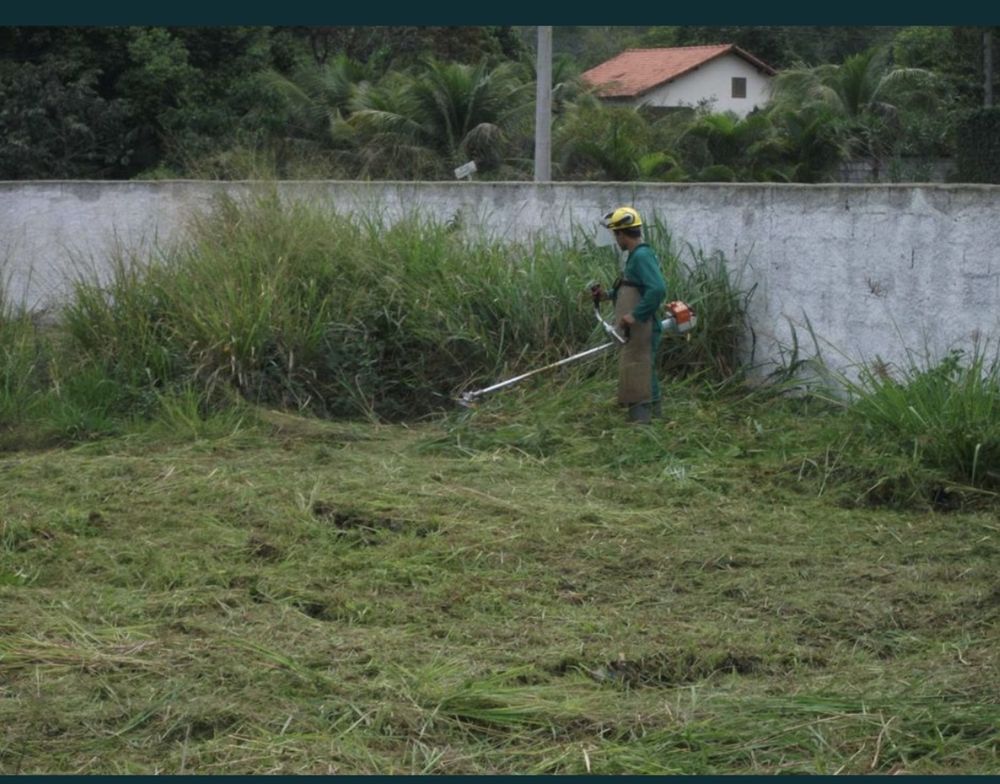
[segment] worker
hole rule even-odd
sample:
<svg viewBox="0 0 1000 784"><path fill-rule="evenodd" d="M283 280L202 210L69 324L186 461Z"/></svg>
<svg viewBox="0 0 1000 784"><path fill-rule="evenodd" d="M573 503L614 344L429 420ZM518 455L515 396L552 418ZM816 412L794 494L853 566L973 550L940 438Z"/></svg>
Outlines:
<svg viewBox="0 0 1000 784"><path fill-rule="evenodd" d="M591 290L595 304L608 299L614 301L614 323L628 340L619 353L618 403L628 406L628 421L639 424L649 424L652 417L661 415L661 395L656 369L656 357L662 334L662 328L657 312L666 295L666 286L656 254L643 240L641 216L632 206L622 206L605 215L602 224L612 232L619 249L627 253L618 278L609 293L597 283Z"/></svg>

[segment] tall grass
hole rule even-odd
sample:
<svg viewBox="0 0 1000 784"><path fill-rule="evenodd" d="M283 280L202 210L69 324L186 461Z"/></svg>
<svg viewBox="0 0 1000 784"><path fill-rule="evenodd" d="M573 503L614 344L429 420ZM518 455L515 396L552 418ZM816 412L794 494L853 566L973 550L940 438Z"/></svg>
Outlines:
<svg viewBox="0 0 1000 784"><path fill-rule="evenodd" d="M745 288L741 278L742 269L732 267L721 251L709 253L686 242L680 250L677 241L659 220L655 220L649 230L649 240L658 250L668 287L667 300L683 300L697 312L698 326L681 340L667 338L659 362L669 372L686 376L697 375L716 383L740 380L747 365L746 358L742 356L744 340L750 329L747 319L747 309L756 286Z"/></svg>
<svg viewBox="0 0 1000 784"><path fill-rule="evenodd" d="M5 301L2 287L0 287L0 428L12 426L24 417L35 399L39 386L40 348L36 339L34 326L27 314L8 305Z"/></svg>
<svg viewBox="0 0 1000 784"><path fill-rule="evenodd" d="M126 390L117 402L135 408L170 384L196 385L214 405L227 406L233 392L254 402L309 410L324 416L367 416L391 419L413 418L447 406L457 389L564 356L600 338L583 289L587 280L614 276L614 257L585 239L502 243L414 216L390 225L376 218L345 216L313 203L283 201L273 192L239 202L222 197L211 211L192 221L185 241L156 259L115 258L109 281L80 278L63 317L73 356ZM743 303L719 256L684 266L668 252L665 272L678 281L673 291L699 308L699 335L669 355L671 364L723 376L734 373Z"/></svg>
<svg viewBox="0 0 1000 784"><path fill-rule="evenodd" d="M50 427L39 427L40 423L56 410L52 403L58 398L58 378L54 374L52 342L49 335L51 328L40 315L31 313L23 303L15 302L11 296L8 281L0 276L0 449L17 448L48 438Z"/></svg>
<svg viewBox="0 0 1000 784"><path fill-rule="evenodd" d="M909 364L904 367L891 367L880 361L861 369L857 381L846 381L851 396L848 411L852 420L870 437L887 444L897 452L910 457L914 463L934 469L951 481L981 488L1000 487L1000 355L995 350L991 355L986 342L976 341L970 351L955 349L941 359L934 359L928 352L921 356L909 353Z"/></svg>

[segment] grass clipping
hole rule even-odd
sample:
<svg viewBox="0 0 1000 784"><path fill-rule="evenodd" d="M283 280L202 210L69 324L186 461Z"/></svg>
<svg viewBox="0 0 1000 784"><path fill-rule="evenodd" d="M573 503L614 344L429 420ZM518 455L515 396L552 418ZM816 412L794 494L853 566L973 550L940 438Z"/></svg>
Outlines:
<svg viewBox="0 0 1000 784"><path fill-rule="evenodd" d="M669 416L646 429L627 426L612 401L613 380L557 379L500 397L479 410L410 426L327 422L265 411L220 435L145 430L63 451L9 454L0 461L0 598L6 611L0 629L0 770L9 774L458 774L983 773L996 769L1000 704L982 685L997 677L998 598L994 578L1000 531L990 510L895 509L855 503L847 475L805 471L829 446L829 420L810 401L706 396L687 384L669 384Z"/></svg>

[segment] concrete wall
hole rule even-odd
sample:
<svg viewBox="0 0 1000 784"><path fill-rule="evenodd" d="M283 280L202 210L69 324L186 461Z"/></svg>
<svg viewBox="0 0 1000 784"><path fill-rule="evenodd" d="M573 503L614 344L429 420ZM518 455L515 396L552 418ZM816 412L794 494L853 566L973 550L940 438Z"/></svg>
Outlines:
<svg viewBox="0 0 1000 784"><path fill-rule="evenodd" d="M750 302L751 323L756 339L755 359L768 365L783 362L796 335L811 350L810 327L822 340L825 357L840 368L876 356L904 361L908 350L940 353L954 346L968 346L975 337L1000 334L1000 186L981 186L562 183L399 183L285 182L277 186L286 198L313 200L341 212L373 212L391 220L415 211L441 220L454 220L499 239L525 241L538 232L565 237L576 230L610 246L610 235L596 224L600 216L619 204L634 204L648 220L658 216L682 248L687 243L707 254L721 250L743 289L756 287ZM35 309L53 306L67 294L67 281L84 269L103 269L116 246L142 255L176 240L187 216L207 209L216 193L246 194L261 186L248 183L185 182L0 182L0 262L5 268L10 297ZM614 257L609 249L609 279Z"/></svg>
<svg viewBox="0 0 1000 784"><path fill-rule="evenodd" d="M903 157L879 160L871 159L857 159L846 161L839 166L837 181L843 183L945 183L957 181L957 162L952 158Z"/></svg>

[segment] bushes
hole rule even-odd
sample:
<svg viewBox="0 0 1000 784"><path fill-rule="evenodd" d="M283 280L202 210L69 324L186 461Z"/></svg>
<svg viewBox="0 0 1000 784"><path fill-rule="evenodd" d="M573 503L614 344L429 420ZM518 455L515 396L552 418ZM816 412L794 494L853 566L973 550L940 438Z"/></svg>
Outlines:
<svg viewBox="0 0 1000 784"><path fill-rule="evenodd" d="M1000 356L989 357L985 346L977 344L970 353L956 349L939 361L915 360L907 368L894 372L882 365L864 369L857 384L851 388L855 399L849 410L852 417L872 438L887 444L897 452L910 456L915 464L934 469L950 481L976 487L1000 487L1000 363Z"/></svg>
<svg viewBox="0 0 1000 784"><path fill-rule="evenodd" d="M225 199L190 225L185 241L154 259L117 258L109 281L78 280L57 324L43 328L9 304L0 308L0 446L24 445L20 435L33 428L32 442L88 438L122 429L130 420L180 422L188 433L213 432L200 427L199 417L221 416L230 428L247 402L306 411L320 416L410 420L451 407L454 394L535 368L606 340L590 310L587 280L610 280L617 272L614 254L581 234L566 242L503 243L415 217L389 225L377 219L340 215L312 203L284 203L272 193L239 203ZM874 366L849 385L848 432L864 449L838 463L855 461L861 476L887 467L948 483L991 489L1000 483L1000 360L979 346L970 354L954 353L941 362L916 361L902 371ZM660 359L665 375L715 386L741 380L750 296L725 258L685 246L682 252L654 217L647 236L662 262L671 298L687 300L698 312L699 325L688 339L665 339ZM566 430L593 405L592 385L582 384L553 396L552 406L565 408ZM534 450L548 449L560 435L541 419L515 437ZM574 377L614 376L610 362L574 365Z"/></svg>
<svg viewBox="0 0 1000 784"><path fill-rule="evenodd" d="M274 195L241 204L227 200L193 225L186 247L169 253L165 263L139 264L120 259L109 286L81 280L66 314L66 327L77 354L102 367L119 384L138 389L191 380L214 399L229 389L254 402L307 409L324 416L375 415L392 419L413 418L445 405L461 382L493 377L511 368L554 359L587 342L593 331L593 319L577 297L585 281L599 274L598 248L551 245L503 245L480 238L465 238L447 226L414 218L391 226L337 215L304 203L282 204Z"/></svg>
<svg viewBox="0 0 1000 784"><path fill-rule="evenodd" d="M0 312L0 428L11 426L24 417L30 407L37 388L37 371L39 359L38 343L35 339L33 326L26 315L3 308Z"/></svg>
<svg viewBox="0 0 1000 784"><path fill-rule="evenodd" d="M413 218L389 225L375 219L339 215L311 203L283 203L274 193L238 203L226 198L191 224L183 244L161 251L162 259L115 258L109 280L79 279L62 314L48 364L27 375L8 360L9 378L32 378L32 392L74 398L100 416L79 418L66 432L98 431L108 416L150 416L167 389L198 389L209 409L227 408L236 397L265 405L294 408L329 417L373 416L408 420L448 406L456 391L547 363L603 341L584 290L588 279L611 279L617 271L612 251L580 236L568 242L503 243L458 232L453 226ZM742 305L721 258L680 263L662 230L653 233L671 285L671 296L687 298L699 311L699 335L664 355L668 367L707 372L715 379L735 374ZM23 350L17 362L31 362Z"/></svg>
<svg viewBox="0 0 1000 784"><path fill-rule="evenodd" d="M664 339L660 355L660 366L672 376L697 376L708 382L719 383L742 379L742 370L746 363L742 355L744 339L750 332L746 319L747 308L754 289L743 290L740 270L733 268L721 252L708 254L690 245L685 245L683 251L677 248L673 239L659 223L655 222L648 232L650 243L657 248L668 287L667 301L682 299L697 313L698 325L684 340Z"/></svg>
<svg viewBox="0 0 1000 784"><path fill-rule="evenodd" d="M965 182L992 183L1000 183L1000 107L987 107L971 112L957 127L957 164L959 180Z"/></svg>

